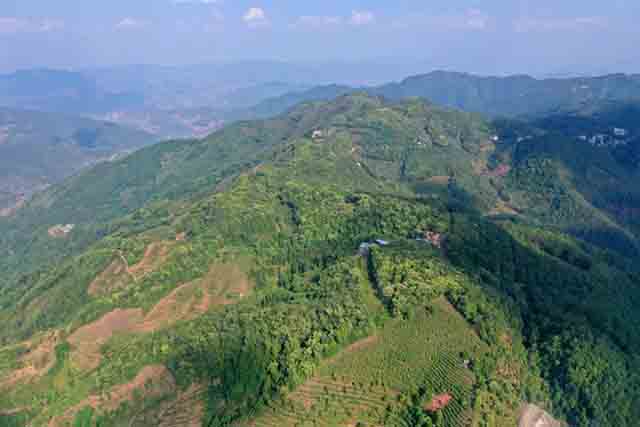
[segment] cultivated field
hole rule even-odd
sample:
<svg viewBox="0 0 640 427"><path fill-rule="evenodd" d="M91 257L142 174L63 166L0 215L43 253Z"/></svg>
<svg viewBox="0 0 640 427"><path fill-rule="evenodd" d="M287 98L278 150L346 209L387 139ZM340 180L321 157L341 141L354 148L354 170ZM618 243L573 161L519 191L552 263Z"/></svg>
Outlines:
<svg viewBox="0 0 640 427"><path fill-rule="evenodd" d="M409 423L402 416L403 403L400 395L416 388L426 387L433 396L447 394L453 398L442 411L446 426L454 427L468 425L471 415L467 408L474 379L461 354L477 355L486 350L484 345L465 321L442 299L434 304L433 314L421 309L413 318L406 320L396 319L391 321L376 335L357 342L323 363L314 377L288 395L283 403L269 409L252 421L237 425L243 427L310 426L405 426ZM429 406L430 400L423 403Z"/></svg>

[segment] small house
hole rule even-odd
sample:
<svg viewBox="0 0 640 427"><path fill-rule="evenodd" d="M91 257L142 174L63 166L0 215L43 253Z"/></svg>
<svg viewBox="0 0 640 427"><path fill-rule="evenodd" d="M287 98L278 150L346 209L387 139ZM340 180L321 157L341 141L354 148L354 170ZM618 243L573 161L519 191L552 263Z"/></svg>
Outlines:
<svg viewBox="0 0 640 427"><path fill-rule="evenodd" d="M57 225L50 228L49 227L48 234L52 237L57 238L64 237L71 233L75 227L75 225L73 224L68 224L64 225Z"/></svg>
<svg viewBox="0 0 640 427"><path fill-rule="evenodd" d="M614 135L618 137L623 137L627 136L627 130L622 128L614 128Z"/></svg>
<svg viewBox="0 0 640 427"><path fill-rule="evenodd" d="M312 139L314 139L315 140L324 138L324 132L320 130L314 130L312 134Z"/></svg>
<svg viewBox="0 0 640 427"><path fill-rule="evenodd" d="M390 243L387 241L380 239L376 239L375 242L376 243L381 246L388 246Z"/></svg>
<svg viewBox="0 0 640 427"><path fill-rule="evenodd" d="M424 406L425 410L431 413L434 413L444 409L450 404L453 399L452 395L448 393L438 395L434 396L430 402Z"/></svg>

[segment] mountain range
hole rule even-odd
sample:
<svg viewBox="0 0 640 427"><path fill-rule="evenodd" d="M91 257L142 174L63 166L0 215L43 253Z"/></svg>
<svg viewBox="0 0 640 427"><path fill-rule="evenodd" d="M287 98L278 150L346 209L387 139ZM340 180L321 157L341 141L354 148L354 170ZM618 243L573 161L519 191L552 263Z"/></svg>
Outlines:
<svg viewBox="0 0 640 427"><path fill-rule="evenodd" d="M551 425L633 426L640 400L638 299L640 239L640 77L628 75L540 80L524 76L503 78L436 72L377 87L319 86L287 93L292 84L246 83L231 90L238 98L223 107L113 111L93 107L110 98L103 93L128 93L140 83L107 71L95 77L39 72L19 77L42 84L7 90L2 102L55 110L67 95L72 114L0 109L0 208L0 322L6 326L0 333L0 426L210 426L380 425L391 426L532 426L543 418ZM178 121L203 139L172 140L148 146L158 135L179 134ZM153 69L144 78L161 86L162 74ZM84 117L80 114L112 120L147 132Z"/></svg>
<svg viewBox="0 0 640 427"><path fill-rule="evenodd" d="M426 74L413 76L396 83L385 84L380 86L355 88L343 85L318 86L306 91L294 92L264 101L249 109L236 111L229 117L253 118L266 117L283 112L301 102L328 100L357 90L364 91L374 96L382 96L389 100L399 100L410 97L419 97L446 107L481 113L493 117L505 116L510 117L541 115L567 110L573 110L596 103L608 101L637 101L640 96L640 75L615 74L597 77L585 77L561 79L537 79L529 76L487 77L455 72L436 71Z"/></svg>
<svg viewBox="0 0 640 427"><path fill-rule="evenodd" d="M543 91L531 78L499 80L454 75L444 108L425 100L436 74L372 90L329 89L331 99L290 105L269 101L286 112L270 118L232 123L202 139L163 142L82 172L34 196L14 216L0 220L0 342L0 424L42 426L293 426L297 425L506 426L543 418L572 425L632 426L639 417L639 299L637 187L640 110L634 101L635 76L566 81ZM511 86L510 95L477 89L484 85ZM509 110L526 85L526 105ZM573 91L578 86L589 85L588 94Z"/></svg>

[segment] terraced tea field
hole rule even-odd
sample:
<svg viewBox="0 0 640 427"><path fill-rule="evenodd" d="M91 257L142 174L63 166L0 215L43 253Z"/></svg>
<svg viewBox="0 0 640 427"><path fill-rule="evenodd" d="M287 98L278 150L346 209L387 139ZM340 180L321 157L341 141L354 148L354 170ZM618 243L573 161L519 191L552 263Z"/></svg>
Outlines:
<svg viewBox="0 0 640 427"><path fill-rule="evenodd" d="M421 310L409 320L396 319L389 321L377 335L356 343L322 365L313 378L288 395L284 402L267 410L256 419L237 427L265 427L288 426L295 427L336 426L408 426L408 422L400 415L403 404L398 396L419 387L426 387L431 395L448 394L452 396L450 403L442 410L445 425L449 427L470 425L471 415L469 402L474 379L470 370L466 368L461 353L465 352L473 357L486 351L486 347L464 320L443 298L435 303L433 313Z"/></svg>

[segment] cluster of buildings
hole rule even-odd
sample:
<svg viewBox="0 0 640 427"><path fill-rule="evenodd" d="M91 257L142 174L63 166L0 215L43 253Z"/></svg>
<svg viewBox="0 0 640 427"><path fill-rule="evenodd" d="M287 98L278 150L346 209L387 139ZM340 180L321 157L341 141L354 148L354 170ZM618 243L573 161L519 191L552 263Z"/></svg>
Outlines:
<svg viewBox="0 0 640 427"><path fill-rule="evenodd" d="M415 241L428 243L434 247L441 249L443 247L445 239L445 235L444 234L432 231L426 231L416 238L415 237ZM387 241L382 239L377 239L370 242L365 242L361 243L358 253L362 256L367 256L369 253L372 247L382 247L389 246L392 242Z"/></svg>
<svg viewBox="0 0 640 427"><path fill-rule="evenodd" d="M581 141L587 142L591 145L595 147L615 147L623 145L627 145L629 141L626 139L629 135L629 131L625 129L621 128L613 128L610 134L606 134L600 133L590 136L584 135L579 136L578 139Z"/></svg>

